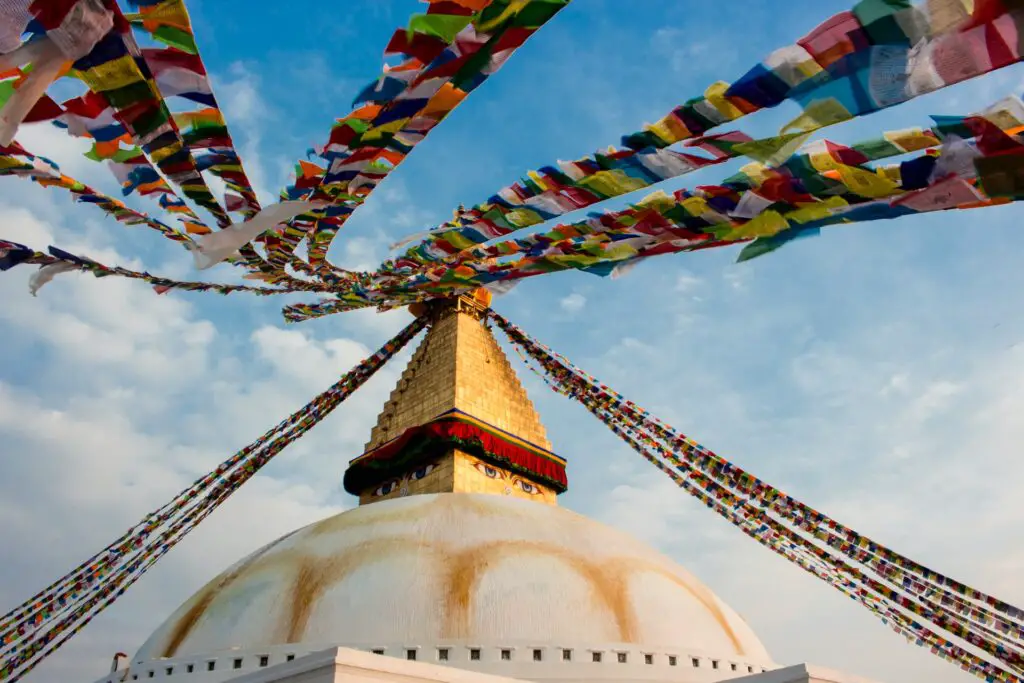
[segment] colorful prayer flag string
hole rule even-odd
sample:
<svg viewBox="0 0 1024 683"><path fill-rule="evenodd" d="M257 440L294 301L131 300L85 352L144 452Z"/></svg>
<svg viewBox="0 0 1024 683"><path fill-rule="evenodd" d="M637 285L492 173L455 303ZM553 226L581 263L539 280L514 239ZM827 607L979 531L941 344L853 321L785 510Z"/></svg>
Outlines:
<svg viewBox="0 0 1024 683"><path fill-rule="evenodd" d="M706 185L669 194L657 191L624 210L592 214L587 219L486 245L459 250L438 261L422 263L407 260L401 269L380 271L349 283L339 295L318 303L289 305L284 312L287 321L298 321L367 306L386 307L425 298L457 294L481 286L505 285L529 277L575 268L601 276L616 276L648 257L750 242L740 255L742 261L772 251L793 240L817 234L826 226L878 220L941 210L980 208L1015 201L1024 195L1024 146L1019 139L1024 127L1024 105L1016 97L1004 99L979 114L966 117L936 117L933 128L898 131L848 147L824 140L813 143L775 167L755 161L718 185ZM925 151L898 164L874 167L873 163L911 150Z"/></svg>
<svg viewBox="0 0 1024 683"><path fill-rule="evenodd" d="M27 178L44 187L56 187L70 192L78 202L95 205L117 221L129 225L145 225L159 232L169 239L180 243L188 249L195 245L192 237L144 213L133 210L120 201L103 194L73 178L62 173L57 165L47 159L33 155L15 142L7 148L0 148L0 175L6 175ZM186 224L186 230L194 234L203 234L210 231L206 226Z"/></svg>
<svg viewBox="0 0 1024 683"><path fill-rule="evenodd" d="M167 178L179 186L187 197L210 212L221 226L229 225L230 218L216 200L200 173L193 157L155 82L154 77L123 16L115 6L115 26L95 47L89 54L73 63L75 72L91 91L104 99L114 117Z"/></svg>
<svg viewBox="0 0 1024 683"><path fill-rule="evenodd" d="M173 290L211 292L225 295L242 292L265 296L302 292L330 293L331 287L318 283L297 281L288 286L273 287L178 281L116 266L107 266L88 258L71 254L54 246L49 247L48 254L35 251L24 245L0 239L0 271L8 270L19 265L37 265L41 268L34 274L29 283L31 293L35 295L41 287L61 273L77 271L90 273L98 278L114 276L144 281L151 285L157 294L163 294Z"/></svg>
<svg viewBox="0 0 1024 683"><path fill-rule="evenodd" d="M295 199L302 197L332 200L332 204L313 220L294 221L278 235L267 239L268 259L283 268L302 238L309 237L308 259L313 271L331 270L325 259L331 240L367 196L416 146L474 90L503 65L526 40L568 4L569 0L493 0L469 3L432 2L426 14L413 17L408 30L398 29L385 51L385 55L405 55L402 64L387 71L355 99L356 109L333 127L330 139L318 155L327 164L325 168L300 160L295 184L282 192L282 198Z"/></svg>
<svg viewBox="0 0 1024 683"><path fill-rule="evenodd" d="M196 157L197 168L223 180L232 193L226 196L226 211L239 211L246 215L253 215L262 209L244 168L210 84L207 70L200 56L187 8L183 0L128 0L139 12L126 17L131 24L167 46L160 49L143 49L142 54L154 77L156 86L165 99L175 97L201 105L201 110L172 114L175 121L183 130L182 138L191 150L206 149L206 153Z"/></svg>
<svg viewBox="0 0 1024 683"><path fill-rule="evenodd" d="M571 162L559 162L528 173L522 180L499 191L484 202L468 209L460 207L452 220L431 230L425 240L395 260L429 261L434 253L466 248L724 160L721 147L745 147L738 152L767 159L787 156L786 150L818 129L911 100L918 96L1010 65L1021 59L1017 38L1024 16L999 2L978 3L972 13L967 3L956 0L938 4L863 0L852 9L832 17L795 44L777 51L734 83L715 82L703 95L686 102L643 131L623 136L624 149L611 148ZM778 137L753 142L741 132L707 135L713 128L792 99L801 105L805 113L783 128ZM687 145L712 151L714 160L668 150L670 145L689 140Z"/></svg>
<svg viewBox="0 0 1024 683"><path fill-rule="evenodd" d="M151 513L109 546L21 605L0 618L0 681L16 682L78 632L119 597L157 561L275 456L325 418L413 339L427 324L426 318L417 318L373 355L363 361L324 392L206 475L196 480L173 500Z"/></svg>
<svg viewBox="0 0 1024 683"><path fill-rule="evenodd" d="M932 571L860 535L759 480L678 433L532 338L493 311L490 316L506 333L523 356L537 363L541 377L555 390L582 403L617 434L681 486L741 528L746 533L865 605L902 635L987 680L1019 681L1022 671L1021 638L1022 610ZM998 665L955 645L902 613L903 609L959 637L1000 661ZM860 564L862 569L848 563L842 556ZM685 475L680 477L664 460ZM967 603L966 598L983 604Z"/></svg>

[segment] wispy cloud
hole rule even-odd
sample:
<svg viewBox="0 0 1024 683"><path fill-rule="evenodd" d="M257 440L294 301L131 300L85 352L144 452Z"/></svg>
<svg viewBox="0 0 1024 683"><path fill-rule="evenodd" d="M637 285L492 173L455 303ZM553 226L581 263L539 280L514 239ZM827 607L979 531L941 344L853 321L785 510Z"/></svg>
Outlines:
<svg viewBox="0 0 1024 683"><path fill-rule="evenodd" d="M583 310L587 302L586 297L579 293L575 292L562 298L559 302L559 304L563 311L571 314L578 313Z"/></svg>
<svg viewBox="0 0 1024 683"><path fill-rule="evenodd" d="M502 312L592 373L707 445L818 508L937 569L1019 604L1024 556L1020 543L1024 385L1024 328L1015 294L1024 288L1019 210L1014 206L833 229L757 261L736 265L734 249L654 259L616 282L574 272L530 279L495 304ZM18 268L0 277L0 323L6 362L0 370L0 547L12 549L0 570L0 602L15 605L295 409L407 322L408 313L363 311L291 328L279 323L278 301L176 294L160 297L133 283L62 275L33 299L25 293L28 273ZM729 78L848 2L800 2L783 7L745 0L729 10L759 30L731 39L718 8L688 9L683 27L678 2L653 0L641 13L630 3L575 4L465 104L387 180L339 235L330 256L341 266L362 269L379 263L393 240L442 221L457 203L484 199L529 168L599 148L721 78ZM570 459L571 488L561 503L637 535L690 568L747 618L781 663L809 661L879 679L967 683L967 675L902 641L853 603L750 541L686 496L583 411L520 371L560 453ZM408 351L314 431L278 458L32 679L44 683L103 674L114 650L131 651L172 609L223 567L272 538L353 504L339 489L345 461L359 453ZM213 51L217 91L260 197L271 198L304 148L324 140L328 125L349 103L333 90L319 100L300 97L317 78L360 85L379 64L379 46L365 47L360 29L390 36L392 4L345 16L340 39L311 52L308 35L256 26L279 7L218 0L217 9L239 19L230 26L202 25ZM2 233L39 247L54 242L121 265L174 263L193 276L185 253L142 228L129 229L18 179L0 181ZM921 124L926 111L957 111L956 97L992 99L1020 88L1019 73L983 86L970 84L862 123L873 130ZM116 193L106 170L81 158L80 144L35 126L23 138L80 178ZM253 47L258 30L272 34L290 54L319 54L297 65ZM329 35L337 26L324 21L315 35ZM837 136L864 132L839 126Z"/></svg>

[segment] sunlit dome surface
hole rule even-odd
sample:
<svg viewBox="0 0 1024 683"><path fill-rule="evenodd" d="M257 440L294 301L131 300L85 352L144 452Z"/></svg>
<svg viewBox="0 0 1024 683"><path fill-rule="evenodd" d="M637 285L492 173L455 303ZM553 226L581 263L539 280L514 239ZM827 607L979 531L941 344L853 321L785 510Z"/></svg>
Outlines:
<svg viewBox="0 0 1024 683"><path fill-rule="evenodd" d="M208 655L231 649L246 651L287 643L311 643L369 648L395 643L426 647L442 643L507 644L587 648L617 644L733 662L769 665L771 661L762 643L742 619L693 576L660 553L618 531L561 508L510 498L460 493L413 496L356 508L289 534L228 569L181 606L144 644L133 661Z"/></svg>

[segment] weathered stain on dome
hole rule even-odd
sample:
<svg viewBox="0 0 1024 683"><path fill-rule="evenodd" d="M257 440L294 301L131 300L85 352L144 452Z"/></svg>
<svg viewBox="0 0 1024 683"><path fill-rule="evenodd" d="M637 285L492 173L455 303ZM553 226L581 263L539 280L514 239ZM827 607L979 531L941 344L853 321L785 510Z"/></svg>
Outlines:
<svg viewBox="0 0 1024 683"><path fill-rule="evenodd" d="M540 623L554 636L577 642L581 637L610 642L683 647L699 642L715 644L723 654L768 657L752 632L705 587L669 560L620 533L566 510L513 499L467 494L439 494L391 501L355 509L302 529L257 552L210 583L189 600L144 645L137 658L181 656L230 648L334 640L341 644L361 637L363 626L401 617L403 624L383 624L378 630L400 630L399 636L425 641L485 637L533 638ZM652 580L681 614L668 618L660 608L661 594L652 596ZM653 637L672 642L648 642Z"/></svg>

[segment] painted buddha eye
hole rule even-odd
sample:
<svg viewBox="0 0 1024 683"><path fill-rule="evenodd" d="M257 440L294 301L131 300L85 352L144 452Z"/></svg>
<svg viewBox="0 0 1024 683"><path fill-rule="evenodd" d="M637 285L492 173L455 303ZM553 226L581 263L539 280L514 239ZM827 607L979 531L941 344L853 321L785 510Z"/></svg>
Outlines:
<svg viewBox="0 0 1024 683"><path fill-rule="evenodd" d="M391 493L397 488L398 484L398 480L393 480L386 483L377 488L374 492L373 496L383 496L387 495Z"/></svg>
<svg viewBox="0 0 1024 683"><path fill-rule="evenodd" d="M531 495L535 495L540 493L540 492L537 486L533 484L522 479L517 478L514 483L521 490L525 493Z"/></svg>
<svg viewBox="0 0 1024 683"><path fill-rule="evenodd" d="M413 472L410 478L411 481L417 481L422 479L434 470L436 466L432 464L422 466Z"/></svg>
<svg viewBox="0 0 1024 683"><path fill-rule="evenodd" d="M499 470L491 466L481 462L474 463L474 465L479 471L489 478L493 479L502 478Z"/></svg>

